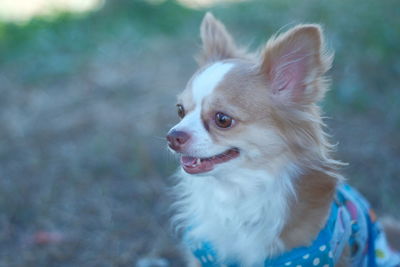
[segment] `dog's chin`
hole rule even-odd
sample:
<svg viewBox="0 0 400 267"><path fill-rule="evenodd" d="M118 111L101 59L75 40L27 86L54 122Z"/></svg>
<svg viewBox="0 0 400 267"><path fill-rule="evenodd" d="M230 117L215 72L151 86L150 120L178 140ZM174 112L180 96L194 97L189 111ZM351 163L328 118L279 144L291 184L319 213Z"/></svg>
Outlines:
<svg viewBox="0 0 400 267"><path fill-rule="evenodd" d="M231 148L219 154L209 157L202 158L200 157L191 156L183 154L180 160L181 165L184 171L190 174L203 174L208 173L215 169L219 165L230 161L239 157L240 153L239 148Z"/></svg>

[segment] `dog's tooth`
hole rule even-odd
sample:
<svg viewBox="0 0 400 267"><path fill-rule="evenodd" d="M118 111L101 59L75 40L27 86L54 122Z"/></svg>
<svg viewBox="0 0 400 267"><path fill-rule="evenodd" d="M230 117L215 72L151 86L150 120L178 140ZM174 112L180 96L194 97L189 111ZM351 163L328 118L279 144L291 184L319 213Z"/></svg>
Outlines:
<svg viewBox="0 0 400 267"><path fill-rule="evenodd" d="M199 158L197 158L196 163L196 165L199 165L201 163L201 159Z"/></svg>

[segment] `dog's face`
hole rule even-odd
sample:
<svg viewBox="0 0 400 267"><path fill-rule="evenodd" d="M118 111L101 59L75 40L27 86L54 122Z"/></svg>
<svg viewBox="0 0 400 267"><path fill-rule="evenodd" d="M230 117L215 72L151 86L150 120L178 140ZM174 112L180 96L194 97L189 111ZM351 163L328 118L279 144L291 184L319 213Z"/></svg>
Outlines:
<svg viewBox="0 0 400 267"><path fill-rule="evenodd" d="M329 57L323 55L321 30L318 26L310 25L299 26L268 42L263 52L257 58L247 55L237 48L223 25L208 13L204 18L201 28L201 34L203 45L200 68L189 81L185 89L178 97L177 109L181 121L170 130L167 137L169 148L181 154L181 164L186 173L195 174L235 171L236 167L256 169L260 166L274 168L282 164L292 156L299 145L292 135L296 135L297 127L297 118L322 97L323 89L321 76L330 67Z"/></svg>

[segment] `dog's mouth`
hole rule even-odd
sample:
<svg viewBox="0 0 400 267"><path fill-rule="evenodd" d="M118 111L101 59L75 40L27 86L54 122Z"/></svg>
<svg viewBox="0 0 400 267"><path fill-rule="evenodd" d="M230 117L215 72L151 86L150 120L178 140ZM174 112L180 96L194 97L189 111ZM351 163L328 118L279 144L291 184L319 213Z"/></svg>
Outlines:
<svg viewBox="0 0 400 267"><path fill-rule="evenodd" d="M211 157L203 158L189 156L183 155L181 157L181 164L183 168L187 173L191 174L195 174L207 172L213 170L215 165L226 162L238 157L240 153L238 148L232 148L220 154Z"/></svg>

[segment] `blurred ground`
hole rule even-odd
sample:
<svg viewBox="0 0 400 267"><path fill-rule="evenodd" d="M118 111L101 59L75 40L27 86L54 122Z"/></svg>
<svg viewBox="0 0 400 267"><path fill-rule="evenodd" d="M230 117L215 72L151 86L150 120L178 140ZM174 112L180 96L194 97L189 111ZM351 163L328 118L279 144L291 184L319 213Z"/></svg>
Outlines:
<svg viewBox="0 0 400 267"><path fill-rule="evenodd" d="M81 15L61 14L55 18L37 18L25 25L0 22L0 266L134 266L137 260L144 257L165 257L172 266L182 266L175 240L168 226L169 207L166 189L176 164L165 148L164 134L176 122L175 97L197 66L192 58L198 47L198 27L205 10L192 10L170 1L138 1L117 0L107 2L101 10ZM286 0L272 0L215 6L211 9L225 23L240 43L255 48L283 26L287 28L300 22L315 22L324 24L329 46L337 52L332 74L333 86L324 104L330 132L339 143L337 157L351 164L343 170L351 184L355 185L368 197L379 212L400 216L399 204L400 142L400 90L399 86L400 64L400 4L397 0L379 1L307 1L296 3Z"/></svg>

